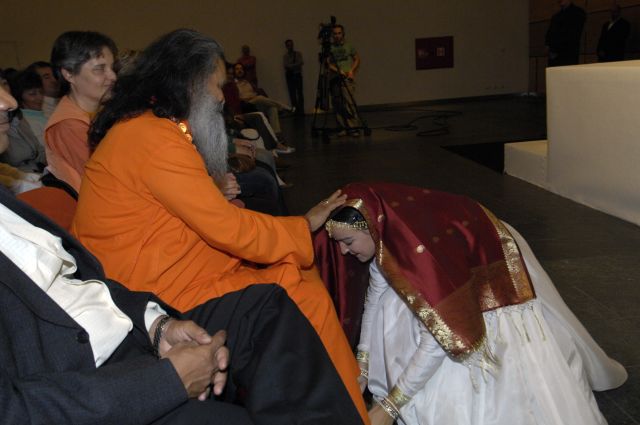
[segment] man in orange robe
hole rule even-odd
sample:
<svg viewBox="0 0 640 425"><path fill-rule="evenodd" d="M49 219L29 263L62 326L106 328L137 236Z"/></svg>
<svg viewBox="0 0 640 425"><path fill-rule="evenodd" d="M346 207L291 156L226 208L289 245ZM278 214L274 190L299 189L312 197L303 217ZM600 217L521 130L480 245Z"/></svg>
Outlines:
<svg viewBox="0 0 640 425"><path fill-rule="evenodd" d="M314 266L310 230L321 226L331 210L345 201L338 191L307 213L306 217L275 217L236 207L225 199L213 180L224 174L226 141L220 110L225 73L220 51L215 41L186 30L179 30L156 41L139 58L134 69L118 80L111 99L97 117L89 139L98 146L86 165L72 231L89 250L100 259L108 276L126 283L132 289L154 292L167 303L180 310L187 310L217 296L244 288L255 283L277 283L283 287L315 328L365 423L370 423L357 381L359 370L350 347L338 321L332 302ZM212 46L215 51L202 61L214 61L205 84L200 86L193 82L180 87L196 87L196 93L184 94L191 97L191 103L185 111L174 105L164 105L160 95L178 89L161 85L170 83L162 73L188 69L194 74L184 71L184 78L198 78L196 56ZM142 110L136 108L135 95L152 101ZM168 45L174 47L175 57L166 51ZM162 117L171 107L172 117Z"/></svg>

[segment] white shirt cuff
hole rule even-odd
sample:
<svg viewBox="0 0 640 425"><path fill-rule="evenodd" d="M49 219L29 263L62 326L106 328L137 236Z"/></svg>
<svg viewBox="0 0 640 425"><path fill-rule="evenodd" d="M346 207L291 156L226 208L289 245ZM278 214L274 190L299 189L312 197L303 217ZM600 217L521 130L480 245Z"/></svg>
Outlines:
<svg viewBox="0 0 640 425"><path fill-rule="evenodd" d="M144 315L145 325L148 333L150 331L151 327L154 322L159 316L166 315L166 311L161 308L156 302L149 301Z"/></svg>

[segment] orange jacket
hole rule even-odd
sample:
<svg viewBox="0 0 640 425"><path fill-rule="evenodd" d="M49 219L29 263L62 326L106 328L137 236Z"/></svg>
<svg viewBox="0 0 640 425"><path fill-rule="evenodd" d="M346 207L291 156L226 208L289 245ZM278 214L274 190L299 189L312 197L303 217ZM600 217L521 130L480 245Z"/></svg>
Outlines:
<svg viewBox="0 0 640 425"><path fill-rule="evenodd" d="M60 101L49 120L45 129L45 150L49 169L54 176L72 186L78 192L80 184L84 171L84 166L90 155L88 140L88 132L90 124L90 114L82 109L66 95Z"/></svg>

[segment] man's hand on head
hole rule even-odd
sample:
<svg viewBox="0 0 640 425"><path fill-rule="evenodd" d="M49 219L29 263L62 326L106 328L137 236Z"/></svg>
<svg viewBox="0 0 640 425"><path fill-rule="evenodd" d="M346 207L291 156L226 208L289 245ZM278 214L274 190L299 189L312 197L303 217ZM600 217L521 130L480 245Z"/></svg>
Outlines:
<svg viewBox="0 0 640 425"><path fill-rule="evenodd" d="M314 232L320 228L325 222L334 209L344 204L347 198L346 194L342 194L341 190L337 190L337 191L310 209L305 215L308 222L310 231Z"/></svg>

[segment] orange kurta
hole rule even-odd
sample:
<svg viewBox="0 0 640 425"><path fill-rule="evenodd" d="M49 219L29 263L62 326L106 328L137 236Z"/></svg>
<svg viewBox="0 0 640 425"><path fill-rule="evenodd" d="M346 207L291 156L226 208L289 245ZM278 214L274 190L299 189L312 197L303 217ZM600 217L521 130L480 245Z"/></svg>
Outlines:
<svg viewBox="0 0 640 425"><path fill-rule="evenodd" d="M236 207L226 200L208 175L203 161L195 147L172 121L146 113L141 116L115 125L100 144L86 165L72 231L89 250L101 260L107 276L121 282L134 290L151 291L176 308L185 311L210 299L255 283L277 283L284 287L317 331L364 420L368 423L367 413L357 384L358 368L337 318L332 302L313 264L313 251L307 221L301 217L275 217ZM268 265L264 268L256 268L246 262Z"/></svg>
<svg viewBox="0 0 640 425"><path fill-rule="evenodd" d="M78 192L81 179L84 172L84 166L90 155L88 140L88 132L90 124L90 114L82 109L72 100L68 96L64 96L60 101L49 120L45 130L45 150L49 169L55 177L67 183Z"/></svg>

